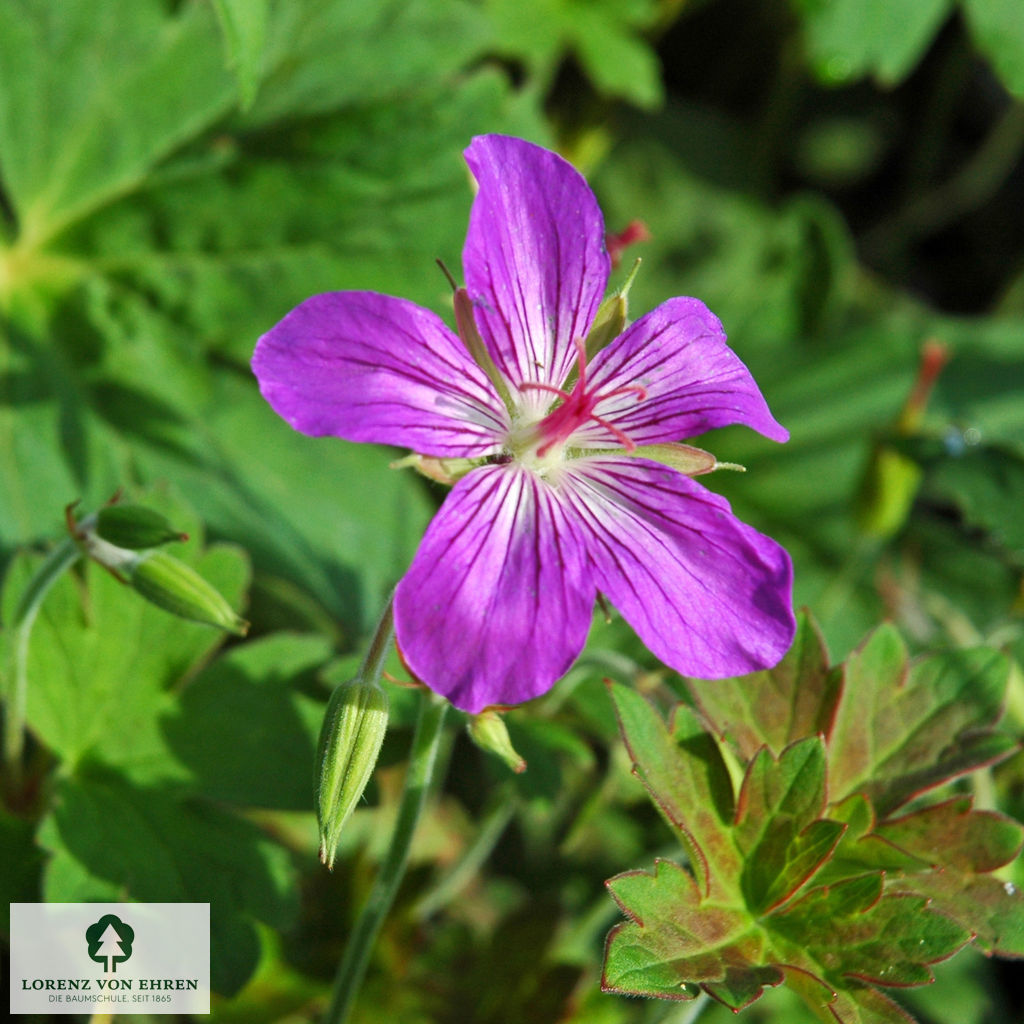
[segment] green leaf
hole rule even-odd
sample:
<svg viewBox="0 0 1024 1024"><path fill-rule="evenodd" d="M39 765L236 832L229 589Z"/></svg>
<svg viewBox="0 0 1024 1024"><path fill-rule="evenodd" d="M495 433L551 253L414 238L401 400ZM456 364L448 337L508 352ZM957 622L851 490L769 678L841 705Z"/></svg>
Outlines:
<svg viewBox="0 0 1024 1024"><path fill-rule="evenodd" d="M878 836L938 868L948 867L963 873L981 873L990 872L1012 861L1024 846L1024 827L1006 816L992 811L975 811L971 796L960 796L939 804L934 804L898 818L890 818L879 825Z"/></svg>
<svg viewBox="0 0 1024 1024"><path fill-rule="evenodd" d="M29 649L27 719L30 730L72 769L87 755L112 765L131 766L137 777L181 777L181 767L169 756L157 718L174 705L168 688L179 682L223 643L224 633L212 627L184 622L145 602L129 588L95 565L86 565L82 585L67 574L54 585L40 608ZM239 549L216 545L200 556L202 531L197 520L175 502L161 502L191 535L181 554L237 607L248 581L248 563Z"/></svg>
<svg viewBox="0 0 1024 1024"><path fill-rule="evenodd" d="M6 867L0 878L0 898L9 904L13 902L34 902L39 900L39 878L43 859L34 839L32 823L22 818L15 817L3 809L0 813L0 860ZM9 930L5 927L3 933L9 935Z"/></svg>
<svg viewBox="0 0 1024 1024"><path fill-rule="evenodd" d="M154 902L209 902L211 906L211 982L216 991L227 994L238 990L254 969L260 951L253 919L284 929L292 920L296 907L296 882L288 854L251 824L207 803L178 799L163 788L146 788L114 772L93 768L75 778L65 777L58 783L53 809L40 826L39 843L52 855L44 875L43 897L50 902L85 902L115 898Z"/></svg>
<svg viewBox="0 0 1024 1024"><path fill-rule="evenodd" d="M10 556L13 545L46 541L63 531L63 507L77 498L92 508L107 500L120 483L107 437L88 417L88 393L72 362L62 350L34 341L0 317L0 560Z"/></svg>
<svg viewBox="0 0 1024 1024"><path fill-rule="evenodd" d="M1021 17L1020 5L1014 0L961 0L966 20L978 49L988 58L997 74L1009 92L1020 98L1024 98L1024 21Z"/></svg>
<svg viewBox="0 0 1024 1024"><path fill-rule="evenodd" d="M1000 445L983 445L967 448L955 457L943 459L930 469L926 478L926 492L934 499L953 506L959 511L968 527L984 529L993 543L1006 548L1020 558L1024 556L1024 526L1017 512L1024 504L1024 453L1017 448Z"/></svg>
<svg viewBox="0 0 1024 1024"><path fill-rule="evenodd" d="M1017 955L1024 938L1024 904L1014 888L986 874L1014 859L1024 838L1024 827L995 812L974 811L970 797L959 796L894 817L890 813L922 788L934 787L979 764L979 751L1005 749L1013 741L994 732L1007 682L1007 661L994 650L951 651L910 663L901 637L891 626L880 629L838 670L830 669L810 618L804 619L792 653L775 672L750 676L752 695L730 692L710 696L700 683L692 686L707 703L706 713L733 743L746 768L732 820L707 815L711 792L702 780L709 759L676 740L687 728L667 728L649 702L620 684L610 685L626 747L655 804L679 833L694 873L659 860L653 874L632 871L607 883L628 920L608 935L604 988L613 991L677 999L691 998L699 987L737 1011L760 996L765 986L787 981L822 1020L852 1024L905 1024L912 1019L874 986L922 986L933 980L931 965L951 956L974 936L985 951ZM794 717L818 733L791 741L776 757L766 744L747 754L760 738L777 742L795 732ZM694 723L692 710L680 704L673 722ZM722 852L695 859L703 845ZM806 682L812 692L805 704L798 692Z"/></svg>
<svg viewBox="0 0 1024 1024"><path fill-rule="evenodd" d="M658 17L656 5L649 0L542 0L532 5L528 16L524 16L522 5L512 0L486 0L484 8L492 26L494 45L500 53L524 62L543 85L551 81L560 63L569 52L574 53L595 88L606 96L623 98L640 107L653 107L661 102L663 95L659 63L652 47L639 34Z"/></svg>
<svg viewBox="0 0 1024 1024"><path fill-rule="evenodd" d="M896 85L914 68L952 7L952 0L809 0L792 0L803 21L805 40L812 65L822 80L831 84L846 82L873 73L883 85Z"/></svg>
<svg viewBox="0 0 1024 1024"><path fill-rule="evenodd" d="M879 815L886 815L917 794L974 769L1006 757L1017 747L1012 738L994 730L1001 715L1009 669L1006 658L990 648L934 654L910 665L904 644L895 628L882 625L844 666L843 693L828 742L830 787L835 800L857 790L867 794Z"/></svg>
<svg viewBox="0 0 1024 1024"><path fill-rule="evenodd" d="M250 108L258 89L270 10L269 0L214 0L214 6L224 35L229 65L233 70L237 80L242 109Z"/></svg>
<svg viewBox="0 0 1024 1024"><path fill-rule="evenodd" d="M910 890L928 898L934 908L960 923L974 934L976 945L989 955L1024 958L1024 896L1013 884L988 875L959 874L953 871L932 871L907 876L900 884Z"/></svg>
<svg viewBox="0 0 1024 1024"><path fill-rule="evenodd" d="M671 861L658 860L653 873L632 872L616 876L606 884L630 922L616 926L608 937L602 986L605 991L677 999L694 999L699 984L712 983L745 988L740 979L749 979L759 986L777 984L783 979L778 969L756 967L764 954L763 939L743 912L725 907L712 900L704 900L692 876Z"/></svg>
<svg viewBox="0 0 1024 1024"><path fill-rule="evenodd" d="M303 691L330 656L330 644L321 637L284 634L268 637L232 648L201 671L160 719L160 728L174 757L191 772L190 788L209 799L241 806L306 811L312 807L316 744L324 712L324 704L303 695Z"/></svg>
<svg viewBox="0 0 1024 1024"><path fill-rule="evenodd" d="M949 918L928 908L928 900L916 896L883 894L882 875L868 875L812 890L773 918L772 927L792 941L810 949L815 960L824 966L826 978L835 985L844 974L881 985L907 986L925 984L934 980L929 966L950 956L972 938L969 932Z"/></svg>
<svg viewBox="0 0 1024 1024"><path fill-rule="evenodd" d="M854 793L837 804L829 807L830 818L844 823L846 828L832 856L816 878L816 884L823 885L837 879L847 878L871 871L903 872L919 870L928 866L928 861L892 844L878 833L875 814L869 800L861 793Z"/></svg>
<svg viewBox="0 0 1024 1024"><path fill-rule="evenodd" d="M734 839L744 859L742 882L745 899L752 913L759 914L768 912L791 896L810 878L835 847L845 827L842 823L821 818L825 803L825 750L820 737L809 737L788 747L777 761L763 748L749 764L738 799Z"/></svg>
<svg viewBox="0 0 1024 1024"><path fill-rule="evenodd" d="M739 864L729 833L729 827L733 812L731 782L720 752L713 738L702 729L691 711L683 705L677 706L670 729L647 700L622 684L610 683L609 687L626 747L634 764L634 772L644 784L662 815L680 835L702 893L707 894L738 876Z"/></svg>
<svg viewBox="0 0 1024 1024"><path fill-rule="evenodd" d="M0 170L20 227L20 244L34 249L81 218L137 186L160 160L218 119L230 106L233 91L217 47L209 5L186 3L176 17L168 19L159 0L111 0L98 7L89 0L69 0L56 6L44 0L11 0L0 8Z"/></svg>
<svg viewBox="0 0 1024 1024"><path fill-rule="evenodd" d="M839 674L831 669L820 630L806 612L798 614L798 630L791 649L774 668L738 678L708 681L687 679L687 687L714 730L746 760L752 758L763 745L777 754L796 740L828 731L838 696Z"/></svg>
<svg viewBox="0 0 1024 1024"><path fill-rule="evenodd" d="M255 103L242 120L246 129L292 118L307 119L345 108L369 107L385 99L405 98L428 84L450 79L483 53L489 41L486 25L475 6L462 0L380 0L374 3L354 3L331 0L306 0L302 3L273 3L266 38L263 80ZM401 110L401 101L392 105L392 112ZM417 134L418 128L409 124L410 134ZM392 154L403 147L392 145Z"/></svg>

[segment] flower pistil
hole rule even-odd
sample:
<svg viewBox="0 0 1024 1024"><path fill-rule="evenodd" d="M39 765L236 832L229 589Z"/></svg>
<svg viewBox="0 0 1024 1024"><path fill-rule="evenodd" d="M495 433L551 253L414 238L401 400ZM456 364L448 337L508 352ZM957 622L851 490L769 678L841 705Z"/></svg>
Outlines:
<svg viewBox="0 0 1024 1024"><path fill-rule="evenodd" d="M584 339L574 339L578 363L578 377L571 392L541 382L523 382L518 385L520 390L539 390L561 397L562 403L544 417L535 427L534 439L542 441L535 453L541 459L557 446L561 446L579 429L591 421L598 423L618 439L628 454L634 452L637 446L624 431L607 420L597 415L594 410L601 401L624 394L635 394L638 401L645 401L647 397L646 388L639 384L631 384L603 393L587 388L586 345Z"/></svg>

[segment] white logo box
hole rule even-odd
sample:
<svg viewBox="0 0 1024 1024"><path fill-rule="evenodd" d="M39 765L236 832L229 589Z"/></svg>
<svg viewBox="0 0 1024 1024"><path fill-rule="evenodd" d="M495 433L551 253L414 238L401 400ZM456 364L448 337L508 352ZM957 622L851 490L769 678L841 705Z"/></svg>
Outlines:
<svg viewBox="0 0 1024 1024"><path fill-rule="evenodd" d="M12 1014L93 1014L99 1012L123 1014L210 1013L210 932L208 903L103 903L14 903L10 905L10 1010Z"/></svg>

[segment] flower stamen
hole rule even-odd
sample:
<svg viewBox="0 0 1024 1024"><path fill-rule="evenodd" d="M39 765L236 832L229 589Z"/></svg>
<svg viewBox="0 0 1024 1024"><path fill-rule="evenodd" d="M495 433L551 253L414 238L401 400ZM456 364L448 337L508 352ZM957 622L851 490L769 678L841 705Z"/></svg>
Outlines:
<svg viewBox="0 0 1024 1024"><path fill-rule="evenodd" d="M646 388L639 384L626 385L604 393L588 390L585 339L574 339L577 356L577 379L571 392L546 383L525 381L519 384L520 391L535 390L551 394L562 399L562 403L544 417L537 426L537 433L544 440L535 453L541 458L558 445L562 444L579 428L592 421L609 431L622 445L629 454L635 451L637 446L624 431L606 419L595 414L594 409L603 400L626 394L636 395L637 401L645 401L648 396Z"/></svg>

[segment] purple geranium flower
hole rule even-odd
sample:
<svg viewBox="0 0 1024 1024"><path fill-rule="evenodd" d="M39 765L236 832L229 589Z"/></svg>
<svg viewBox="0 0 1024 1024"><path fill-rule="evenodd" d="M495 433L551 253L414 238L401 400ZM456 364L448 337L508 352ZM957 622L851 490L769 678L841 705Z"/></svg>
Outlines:
<svg viewBox="0 0 1024 1024"><path fill-rule="evenodd" d="M465 155L478 184L463 256L466 287L456 293L457 336L434 313L402 299L371 292L338 292L310 297L261 338L252 363L265 398L286 421L301 432L403 446L446 467L456 481L395 593L394 609L397 640L410 671L458 707L470 712L538 697L566 672L584 646L598 591L610 598L655 656L684 674L707 678L731 676L775 665L792 641L791 564L785 549L733 517L727 502L690 478L717 465L711 455L673 442L725 424L742 423L779 442L787 439L746 368L727 346L719 320L696 298L673 298L608 340L616 316L599 309L610 274L602 215L585 181L563 158L519 139L493 135L475 138Z"/></svg>

